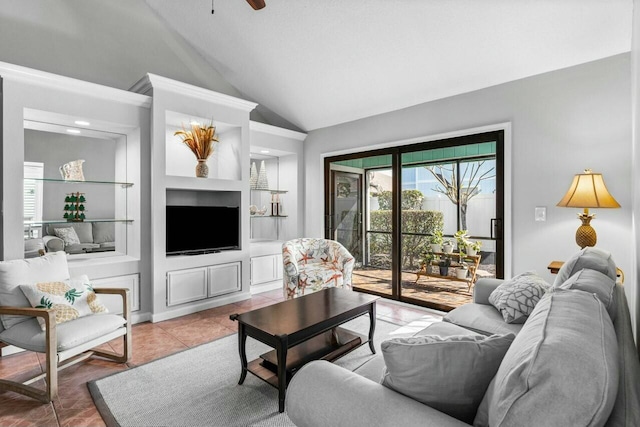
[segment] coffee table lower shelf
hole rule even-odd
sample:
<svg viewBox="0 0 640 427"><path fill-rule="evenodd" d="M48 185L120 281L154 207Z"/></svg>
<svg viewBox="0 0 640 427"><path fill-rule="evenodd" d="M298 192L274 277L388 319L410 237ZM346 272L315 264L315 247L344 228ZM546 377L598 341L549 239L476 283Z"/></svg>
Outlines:
<svg viewBox="0 0 640 427"><path fill-rule="evenodd" d="M341 327L335 328L337 340L332 331L328 331L293 347L287 353L286 369L287 375L287 384L298 369L308 362L315 360L324 360L332 362L347 354L369 341L367 337ZM248 363L247 370L256 376L278 389L277 362L277 352L273 350L263 354L258 358Z"/></svg>

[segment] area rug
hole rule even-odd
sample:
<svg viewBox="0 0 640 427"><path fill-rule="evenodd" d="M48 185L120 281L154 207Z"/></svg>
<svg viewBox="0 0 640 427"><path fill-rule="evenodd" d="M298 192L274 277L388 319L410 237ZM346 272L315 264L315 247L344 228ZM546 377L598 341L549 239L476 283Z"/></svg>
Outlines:
<svg viewBox="0 0 640 427"><path fill-rule="evenodd" d="M240 370L237 335L235 334L148 363L89 383L88 386L96 406L108 427L127 426L294 426L285 413L279 413L276 389L249 373L243 385L238 385ZM355 369L373 357L367 344L338 360L336 364L351 370ZM380 353L380 343L399 329L397 325L378 319L374 339L376 351ZM252 360L271 348L251 338L247 338L247 360ZM366 335L369 327L368 316L363 316L346 323L344 327Z"/></svg>

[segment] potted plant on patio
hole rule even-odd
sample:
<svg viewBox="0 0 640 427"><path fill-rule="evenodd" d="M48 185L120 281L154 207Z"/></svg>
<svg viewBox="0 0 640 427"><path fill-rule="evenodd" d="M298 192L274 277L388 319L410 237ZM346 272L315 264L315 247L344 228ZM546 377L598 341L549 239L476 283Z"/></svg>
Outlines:
<svg viewBox="0 0 640 427"><path fill-rule="evenodd" d="M441 276L447 276L449 267L451 264L451 257L448 255L443 255L440 259L440 260L438 264L439 268L439 272Z"/></svg>
<svg viewBox="0 0 640 427"><path fill-rule="evenodd" d="M482 242L478 241L477 241L473 243L469 242L467 245L467 254L471 256L475 256L476 255L480 252L482 244Z"/></svg>
<svg viewBox="0 0 640 427"><path fill-rule="evenodd" d="M447 240L442 243L442 252L446 254L450 254L453 253L454 246L453 245L453 241L449 240Z"/></svg>
<svg viewBox="0 0 640 427"><path fill-rule="evenodd" d="M467 265L463 263L458 267L456 267L456 277L459 279L466 279L468 274L468 267Z"/></svg>
<svg viewBox="0 0 640 427"><path fill-rule="evenodd" d="M458 230L454 235L457 244L458 252L462 254L466 249L467 245L471 242L468 239L468 231L466 230Z"/></svg>
<svg viewBox="0 0 640 427"><path fill-rule="evenodd" d="M434 259L436 259L436 255L432 252L430 246L427 246L425 250L422 252L421 257L421 267L426 273L430 273L431 266Z"/></svg>
<svg viewBox="0 0 640 427"><path fill-rule="evenodd" d="M431 246L431 251L437 253L442 252L443 235L441 230L436 230L431 233L429 238L430 248Z"/></svg>

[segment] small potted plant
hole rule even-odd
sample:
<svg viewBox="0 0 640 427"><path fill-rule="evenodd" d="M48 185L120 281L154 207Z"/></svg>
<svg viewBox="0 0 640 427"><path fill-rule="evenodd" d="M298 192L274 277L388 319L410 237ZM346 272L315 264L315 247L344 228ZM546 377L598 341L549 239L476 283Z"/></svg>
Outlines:
<svg viewBox="0 0 640 427"><path fill-rule="evenodd" d="M451 260L450 256L447 255L443 255L440 259L440 260L438 264L439 268L439 272L441 276L447 276L449 267L451 264Z"/></svg>
<svg viewBox="0 0 640 427"><path fill-rule="evenodd" d="M480 252L482 244L482 242L478 241L471 243L470 241L467 245L467 254L471 256L475 256L476 255Z"/></svg>
<svg viewBox="0 0 640 427"><path fill-rule="evenodd" d="M433 232L432 232L429 238L431 249L432 252L437 253L442 252L443 235L441 230L437 230Z"/></svg>
<svg viewBox="0 0 640 427"><path fill-rule="evenodd" d="M458 267L456 269L456 277L459 279L466 279L468 274L468 267L467 265L463 263Z"/></svg>
<svg viewBox="0 0 640 427"><path fill-rule="evenodd" d="M453 241L449 240L447 240L442 243L442 252L446 254L450 254L453 253L454 246L453 245Z"/></svg>
<svg viewBox="0 0 640 427"><path fill-rule="evenodd" d="M466 230L459 230L453 235L456 240L458 250L461 254L465 249L468 243L470 243L468 239L468 231Z"/></svg>
<svg viewBox="0 0 640 427"><path fill-rule="evenodd" d="M436 258L436 255L432 252L430 247L428 247L422 252L421 257L421 266L427 274L428 273L430 272L430 266L432 265L432 261Z"/></svg>

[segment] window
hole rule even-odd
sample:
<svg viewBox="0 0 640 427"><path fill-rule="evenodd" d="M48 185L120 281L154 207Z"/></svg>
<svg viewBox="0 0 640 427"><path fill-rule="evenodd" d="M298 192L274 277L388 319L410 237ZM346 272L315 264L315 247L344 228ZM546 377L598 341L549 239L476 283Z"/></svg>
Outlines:
<svg viewBox="0 0 640 427"><path fill-rule="evenodd" d="M25 238L35 238L40 237L40 224L35 228L33 223L42 221L43 203L43 176L44 164L37 162L24 162L23 206L25 229Z"/></svg>

